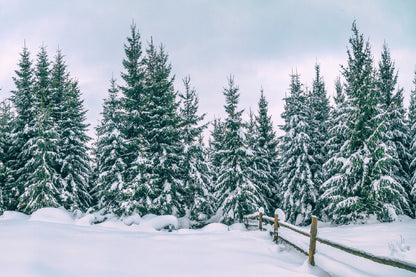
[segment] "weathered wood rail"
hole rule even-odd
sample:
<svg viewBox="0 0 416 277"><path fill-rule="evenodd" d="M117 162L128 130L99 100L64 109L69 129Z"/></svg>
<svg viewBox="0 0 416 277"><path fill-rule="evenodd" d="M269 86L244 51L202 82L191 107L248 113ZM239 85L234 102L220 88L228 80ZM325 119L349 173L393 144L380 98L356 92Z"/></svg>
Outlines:
<svg viewBox="0 0 416 277"><path fill-rule="evenodd" d="M318 218L313 215L311 222L311 228L309 233L295 226L285 222L280 221L277 214L277 209L273 218L264 215L264 210L261 208L257 213L245 216L246 222L245 221L246 226L255 226L262 230L263 230L263 221L265 220L273 223L274 228L271 234L276 243L280 240L290 245L302 253L308 256L310 264L314 266L315 262L314 255L316 251L316 241L321 243L351 254L357 256L368 259L374 262L399 268L407 270L416 273L416 264L414 264L396 259L387 257L382 257L374 255L365 251L346 246L317 236L317 226ZM309 247L309 252L306 252L305 250L291 242L283 238L278 236L278 231L279 227L283 227L289 229L302 235L310 238ZM249 224L249 219L258 219L259 221L258 225Z"/></svg>

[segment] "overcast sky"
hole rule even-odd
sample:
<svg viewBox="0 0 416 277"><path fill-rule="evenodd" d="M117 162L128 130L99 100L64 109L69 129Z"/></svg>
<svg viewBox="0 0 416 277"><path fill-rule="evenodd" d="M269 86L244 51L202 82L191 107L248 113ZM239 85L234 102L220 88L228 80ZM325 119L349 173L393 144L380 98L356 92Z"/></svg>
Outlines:
<svg viewBox="0 0 416 277"><path fill-rule="evenodd" d="M280 116L283 110L283 98L289 87L289 76L293 70L297 70L303 83L310 87L314 74L314 62L320 63L329 96L334 94L334 80L339 73L340 65L346 63L348 40L351 35L351 23L356 20L359 29L370 41L374 58L379 59L383 42L387 41L399 72L399 83L406 91L406 104L414 75L416 60L416 1L411 0L383 1L365 1L361 0L343 1L320 0L286 1L253 0L217 1L177 1L100 0L92 1L0 0L0 98L8 97L15 84L11 81L25 40L34 60L41 44L46 45L51 59L58 47L62 49L72 76L78 78L88 112L88 123L95 127L100 117L102 101L106 96L112 74L121 82L120 74L122 70L123 46L130 31L130 25L133 20L139 28L144 48L152 35L156 43L163 43L169 56L176 79L175 83L177 91L183 89L181 81L188 74L200 97L200 113L207 113L207 120L224 115L224 98L222 91L227 82L227 76L233 74L240 89L240 107L248 111L250 107L256 112L261 87L263 87L275 126L282 123ZM95 135L91 127L90 136Z"/></svg>

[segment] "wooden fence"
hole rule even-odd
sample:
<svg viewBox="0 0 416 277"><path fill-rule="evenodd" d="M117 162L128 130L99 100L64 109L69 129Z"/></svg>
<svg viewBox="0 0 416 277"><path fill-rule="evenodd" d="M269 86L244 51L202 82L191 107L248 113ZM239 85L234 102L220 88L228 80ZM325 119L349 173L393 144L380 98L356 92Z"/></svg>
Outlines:
<svg viewBox="0 0 416 277"><path fill-rule="evenodd" d="M245 221L246 226L253 226L249 224L249 219L258 219L259 223L255 225L257 227L261 230L263 230L263 221L265 220L273 223L274 229L271 233L273 239L276 243L280 240L290 245L302 253L308 256L310 264L314 266L315 264L314 255L316 251L316 241L330 246L351 254L368 259L374 262L399 268L407 270L416 273L416 265L396 259L385 257L380 257L364 251L345 246L317 236L317 226L318 218L313 216L311 222L310 234L295 226L288 223L279 221L277 213L275 213L274 218L270 217L264 215L264 210L260 208L259 212L254 214L245 216L246 222ZM309 248L309 252L307 252L300 247L289 241L283 238L278 236L279 227L283 227L289 229L302 235L310 238Z"/></svg>

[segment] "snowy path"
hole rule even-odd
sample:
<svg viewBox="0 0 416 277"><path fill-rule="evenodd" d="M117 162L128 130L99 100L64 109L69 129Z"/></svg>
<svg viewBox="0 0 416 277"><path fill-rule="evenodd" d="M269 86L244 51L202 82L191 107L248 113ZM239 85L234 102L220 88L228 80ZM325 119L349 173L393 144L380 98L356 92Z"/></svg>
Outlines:
<svg viewBox="0 0 416 277"><path fill-rule="evenodd" d="M133 227L123 226L78 226L74 224L68 224L21 220L0 220L0 276L218 276L323 276L318 270L311 271L305 261L305 257L293 251L279 251L280 247L272 243L266 232L251 232L235 230L227 231L220 223L202 231L181 230L170 233L162 231L140 232Z"/></svg>

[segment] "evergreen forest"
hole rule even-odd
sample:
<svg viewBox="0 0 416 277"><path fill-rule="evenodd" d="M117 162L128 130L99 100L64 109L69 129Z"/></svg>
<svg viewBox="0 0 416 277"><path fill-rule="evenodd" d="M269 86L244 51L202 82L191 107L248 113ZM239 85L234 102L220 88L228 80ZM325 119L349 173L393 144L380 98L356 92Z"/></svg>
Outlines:
<svg viewBox="0 0 416 277"><path fill-rule="evenodd" d="M225 76L223 93L225 117L206 122L206 114L199 111L199 98L189 76L182 79L183 86L177 90L168 55L163 45L155 45L152 39L144 46L137 26L132 24L124 45L121 75L109 81L98 127L86 124L86 111L77 79L69 72L62 49L58 49L52 57L43 45L34 57L26 46L22 48L13 79L15 86L9 98L0 102L0 214L5 211L17 211L29 214L43 207L62 207L74 213L99 213L105 216L125 217L136 214L172 215L189 218L195 227L210 222L234 223L243 221L243 217L264 208L266 214L272 215L277 207L284 211L288 222L299 225L308 225L313 214L322 220L338 224L365 222L372 216L383 222L395 221L401 214L415 218L416 208L416 71L410 96L410 106L404 107L404 91L397 83L398 73L386 42L381 53L372 53L370 42L353 22L344 63L339 70L339 76L334 84L326 84L319 64L315 64L315 77L307 87L298 72L290 74L290 83L281 91L286 91L282 126L274 126L263 90L259 92L255 112L248 112L239 107L240 90L234 76ZM334 86L336 93L332 100L327 94L327 86ZM95 127L96 138L89 138L86 130ZM284 134L278 138L276 128Z"/></svg>

